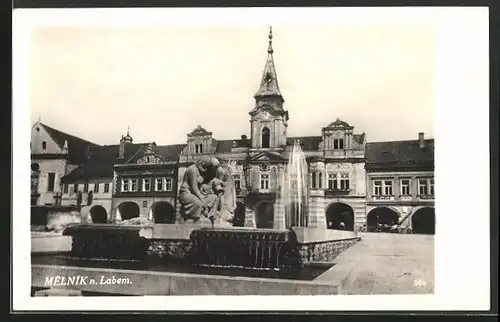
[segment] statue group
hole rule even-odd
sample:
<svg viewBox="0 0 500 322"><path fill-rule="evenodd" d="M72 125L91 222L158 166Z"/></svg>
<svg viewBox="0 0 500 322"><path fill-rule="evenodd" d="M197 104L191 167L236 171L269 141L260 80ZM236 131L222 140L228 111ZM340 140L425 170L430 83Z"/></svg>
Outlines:
<svg viewBox="0 0 500 322"><path fill-rule="evenodd" d="M236 193L232 176L229 167L221 165L218 159L206 156L202 156L197 163L190 165L186 170L180 187L179 198L181 215L185 223L191 221L195 223L201 220L210 220L212 226L216 220L228 224L232 224L236 202Z"/></svg>

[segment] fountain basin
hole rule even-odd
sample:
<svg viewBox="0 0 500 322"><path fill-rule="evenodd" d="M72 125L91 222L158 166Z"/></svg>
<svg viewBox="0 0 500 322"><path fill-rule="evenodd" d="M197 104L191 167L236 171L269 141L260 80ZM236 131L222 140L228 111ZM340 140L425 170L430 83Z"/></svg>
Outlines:
<svg viewBox="0 0 500 322"><path fill-rule="evenodd" d="M359 240L355 232L330 230L315 228L296 227L286 230L239 228L215 228L197 225L157 224L137 226L128 226L108 224L86 224L67 227L62 234L72 238L71 256L75 258L114 261L142 261L147 258L167 262L181 262L196 265L223 267L241 267L253 269L271 269L295 266L303 267L311 262L327 262L332 260L344 250Z"/></svg>
<svg viewBox="0 0 500 322"><path fill-rule="evenodd" d="M142 261L146 256L146 252L149 246L149 240L153 235L153 226L132 226L118 225L96 224L69 225L63 232L63 236L72 236L71 256L75 258L88 259L95 259L126 261Z"/></svg>

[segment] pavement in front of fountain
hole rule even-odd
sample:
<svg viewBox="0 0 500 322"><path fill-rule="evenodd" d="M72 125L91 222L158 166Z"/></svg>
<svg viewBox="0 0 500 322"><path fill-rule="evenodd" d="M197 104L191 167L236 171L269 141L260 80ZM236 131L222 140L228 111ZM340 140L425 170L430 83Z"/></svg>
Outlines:
<svg viewBox="0 0 500 322"><path fill-rule="evenodd" d="M424 235L391 234L385 233L361 233L361 241L340 254L334 261L338 264L314 280L319 283L332 279L334 275L344 274L348 277L342 282L341 294L356 294L360 295L371 294L428 294L434 292L434 236Z"/></svg>

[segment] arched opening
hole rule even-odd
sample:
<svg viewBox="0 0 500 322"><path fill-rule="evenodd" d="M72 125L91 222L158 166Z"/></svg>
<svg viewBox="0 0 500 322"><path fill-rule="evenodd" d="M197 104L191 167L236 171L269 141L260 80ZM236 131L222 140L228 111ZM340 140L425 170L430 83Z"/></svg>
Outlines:
<svg viewBox="0 0 500 322"><path fill-rule="evenodd" d="M139 217L140 213L140 211L139 207L136 203L132 202L124 202L120 204L118 208L120 212L121 218L122 220L126 220Z"/></svg>
<svg viewBox="0 0 500 322"><path fill-rule="evenodd" d="M90 210L90 214L92 222L93 223L106 223L107 221L107 213L104 207L103 207L99 205L94 205Z"/></svg>
<svg viewBox="0 0 500 322"><path fill-rule="evenodd" d="M255 214L256 228L262 228L271 229L273 228L274 220L274 207L273 203L269 202L262 202L256 207Z"/></svg>
<svg viewBox="0 0 500 322"><path fill-rule="evenodd" d="M270 146L270 132L269 128L265 127L264 127L262 131L262 148L269 148Z"/></svg>
<svg viewBox="0 0 500 322"><path fill-rule="evenodd" d="M291 202L286 209L287 228L288 227L307 227L307 219L306 204L304 203L295 202Z"/></svg>
<svg viewBox="0 0 500 322"><path fill-rule="evenodd" d="M371 210L367 215L367 230L373 232L375 231L380 232L389 232L392 226L399 223L399 214L395 211L389 208L385 207L379 207Z"/></svg>
<svg viewBox="0 0 500 322"><path fill-rule="evenodd" d="M435 209L432 207L426 207L418 210L412 215L411 224L412 222L412 230L414 234L428 234L435 235Z"/></svg>
<svg viewBox="0 0 500 322"><path fill-rule="evenodd" d="M170 203L166 202L157 202L152 206L153 218L153 219L155 223L167 224L174 224L175 222L175 212L174 208Z"/></svg>
<svg viewBox="0 0 500 322"><path fill-rule="evenodd" d="M233 226L238 227L243 227L245 223L245 205L241 202L237 202L236 204L236 208L234 212Z"/></svg>
<svg viewBox="0 0 500 322"><path fill-rule="evenodd" d="M354 210L349 205L342 203L333 203L327 208L326 215L327 227L328 229L347 230L354 231Z"/></svg>

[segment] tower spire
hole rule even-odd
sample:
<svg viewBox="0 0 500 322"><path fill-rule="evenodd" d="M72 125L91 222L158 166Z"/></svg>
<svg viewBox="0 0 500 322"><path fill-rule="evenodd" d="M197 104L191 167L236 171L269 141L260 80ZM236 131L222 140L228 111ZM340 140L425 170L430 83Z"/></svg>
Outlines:
<svg viewBox="0 0 500 322"><path fill-rule="evenodd" d="M278 86L277 76L273 58L273 54L274 52L272 44L273 38L272 26L269 27L268 42L268 50L267 48L268 55L266 61L261 82L259 89L254 96L257 100L266 97L273 97L278 98L282 103L284 100Z"/></svg>

